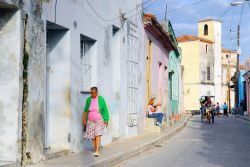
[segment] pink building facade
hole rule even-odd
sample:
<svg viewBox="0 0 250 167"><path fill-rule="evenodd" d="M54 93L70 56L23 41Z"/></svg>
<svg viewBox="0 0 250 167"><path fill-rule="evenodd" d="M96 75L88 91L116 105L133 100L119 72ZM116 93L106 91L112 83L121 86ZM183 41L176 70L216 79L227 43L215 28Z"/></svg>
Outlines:
<svg viewBox="0 0 250 167"><path fill-rule="evenodd" d="M244 74L245 81L246 83L245 88L246 86L246 99L247 109L247 113L250 114L250 70Z"/></svg>
<svg viewBox="0 0 250 167"><path fill-rule="evenodd" d="M146 60L146 91L147 97L147 102L150 96L156 96L156 103L161 103L161 111L165 113L169 118L172 115L168 115L167 108L168 110L168 86L169 72L168 68L169 60L169 55L170 51L175 49L175 47L172 43L170 38L167 33L163 28L161 24L157 21L154 15L149 14L145 14L144 17L145 36Z"/></svg>

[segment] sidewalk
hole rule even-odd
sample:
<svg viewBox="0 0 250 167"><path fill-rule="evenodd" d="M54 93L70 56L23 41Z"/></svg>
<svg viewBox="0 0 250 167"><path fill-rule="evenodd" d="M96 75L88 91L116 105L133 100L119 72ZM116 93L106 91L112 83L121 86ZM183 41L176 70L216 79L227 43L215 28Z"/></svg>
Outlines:
<svg viewBox="0 0 250 167"><path fill-rule="evenodd" d="M235 117L248 121L250 121L250 115L245 115L247 116L242 115L238 115Z"/></svg>
<svg viewBox="0 0 250 167"><path fill-rule="evenodd" d="M124 160L141 152L151 148L165 140L169 139L171 137L184 128L189 119L190 119L191 115L183 115L180 121L176 122L173 126L165 129L163 133L150 133L144 134L117 142L111 144L104 147L104 148L101 152L101 157L94 157L91 151L86 151L82 153L73 153L67 156L65 156L54 159L49 160L38 164L31 165L28 167L53 167L57 166L64 167L75 167L104 166L109 166L115 164Z"/></svg>

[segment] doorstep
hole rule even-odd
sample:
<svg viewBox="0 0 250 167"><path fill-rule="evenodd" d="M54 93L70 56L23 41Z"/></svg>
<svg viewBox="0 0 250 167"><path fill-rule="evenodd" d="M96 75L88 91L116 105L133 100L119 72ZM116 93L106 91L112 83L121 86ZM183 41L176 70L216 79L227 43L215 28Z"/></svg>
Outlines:
<svg viewBox="0 0 250 167"><path fill-rule="evenodd" d="M4 161L0 161L0 167L16 167L17 166L15 162Z"/></svg>
<svg viewBox="0 0 250 167"><path fill-rule="evenodd" d="M69 155L70 154L70 150L68 149L47 149L49 150L45 150L45 154L44 159L45 161L56 158L63 156Z"/></svg>

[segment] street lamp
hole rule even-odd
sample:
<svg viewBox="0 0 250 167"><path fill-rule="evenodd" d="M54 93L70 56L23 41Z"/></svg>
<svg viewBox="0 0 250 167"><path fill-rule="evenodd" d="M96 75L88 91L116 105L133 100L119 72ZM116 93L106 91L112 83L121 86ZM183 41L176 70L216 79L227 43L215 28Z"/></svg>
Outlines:
<svg viewBox="0 0 250 167"><path fill-rule="evenodd" d="M245 2L239 1L237 2L233 2L232 1L231 6L236 6L244 3Z"/></svg>

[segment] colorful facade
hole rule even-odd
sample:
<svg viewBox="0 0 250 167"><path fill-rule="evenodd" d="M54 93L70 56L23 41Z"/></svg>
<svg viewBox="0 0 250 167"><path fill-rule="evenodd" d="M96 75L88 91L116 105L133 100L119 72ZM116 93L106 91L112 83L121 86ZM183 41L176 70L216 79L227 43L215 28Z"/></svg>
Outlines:
<svg viewBox="0 0 250 167"><path fill-rule="evenodd" d="M245 91L246 99L247 113L250 114L250 70L248 71L244 74L245 84Z"/></svg>
<svg viewBox="0 0 250 167"><path fill-rule="evenodd" d="M162 104L160 110L165 113L171 118L171 113L168 112L168 106L171 104L168 104L168 99L169 93L168 89L169 75L169 64L170 54L171 50L175 50L176 48L170 37L159 22L156 19L154 15L149 14L145 14L144 17L145 36L146 38L145 42L146 50L146 68L146 101L148 101L150 96L156 96L156 102Z"/></svg>
<svg viewBox="0 0 250 167"><path fill-rule="evenodd" d="M180 100L182 95L181 72L181 49L178 45L175 34L170 21L169 21L162 24L164 26L165 24L165 28L168 33L170 37L170 38L175 45L177 49L171 51L169 55L169 63L168 67L169 72L168 89L168 95L169 93L168 100L168 113L171 115L178 115L179 112L181 112L182 108Z"/></svg>
<svg viewBox="0 0 250 167"><path fill-rule="evenodd" d="M241 107L244 107L245 105L245 91L244 80L245 82L244 76L245 72L244 70L240 70L239 75L238 81L239 89L238 93L239 93L238 105L239 103Z"/></svg>

